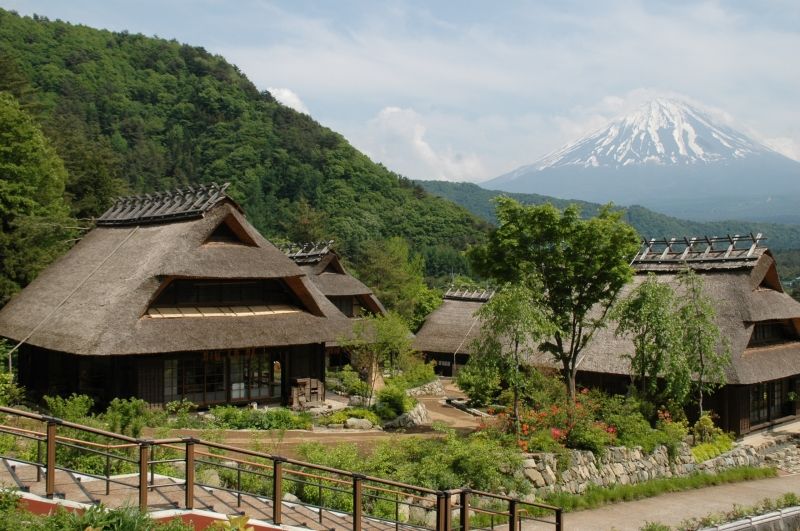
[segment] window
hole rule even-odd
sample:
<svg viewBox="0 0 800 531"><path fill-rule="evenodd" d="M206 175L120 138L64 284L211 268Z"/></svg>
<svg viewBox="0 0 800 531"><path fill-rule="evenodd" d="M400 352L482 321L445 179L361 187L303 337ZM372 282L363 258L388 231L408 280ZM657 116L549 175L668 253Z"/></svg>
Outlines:
<svg viewBox="0 0 800 531"><path fill-rule="evenodd" d="M338 296L340 297L329 297L330 301L347 317L354 317L353 297L349 296L343 296L345 297Z"/></svg>
<svg viewBox="0 0 800 531"><path fill-rule="evenodd" d="M797 333L792 322L787 319L782 321L767 321L755 323L752 335L748 346L759 346L779 343L793 341L798 339Z"/></svg>
<svg viewBox="0 0 800 531"><path fill-rule="evenodd" d="M795 402L792 400L797 383L794 379L789 378L756 384L750 387L750 420L751 426L760 424L787 416L795 414Z"/></svg>
<svg viewBox="0 0 800 531"><path fill-rule="evenodd" d="M157 308L234 306L281 305L291 305L301 307L299 302L281 280L275 279L240 280L232 281L214 280L174 279L161 292L151 306Z"/></svg>

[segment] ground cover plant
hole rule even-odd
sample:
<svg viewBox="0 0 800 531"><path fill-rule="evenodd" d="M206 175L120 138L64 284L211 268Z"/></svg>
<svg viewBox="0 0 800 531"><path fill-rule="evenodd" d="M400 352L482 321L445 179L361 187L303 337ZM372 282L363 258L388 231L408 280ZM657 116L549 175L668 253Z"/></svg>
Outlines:
<svg viewBox="0 0 800 531"><path fill-rule="evenodd" d="M773 468L738 467L721 471L715 474L698 473L685 477L664 478L652 480L640 484L617 485L608 488L598 487L590 487L583 493L579 495L566 493L554 493L544 497L544 502L562 507L566 511L572 511L596 508L602 505L652 497L666 493L683 491L730 483L740 482L775 477L778 472Z"/></svg>

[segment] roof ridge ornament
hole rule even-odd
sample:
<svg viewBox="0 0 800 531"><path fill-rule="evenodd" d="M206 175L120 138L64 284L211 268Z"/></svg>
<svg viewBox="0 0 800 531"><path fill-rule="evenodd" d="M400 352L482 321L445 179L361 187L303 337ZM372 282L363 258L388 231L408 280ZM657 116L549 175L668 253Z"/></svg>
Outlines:
<svg viewBox="0 0 800 531"><path fill-rule="evenodd" d="M714 262L743 261L755 260L761 255L756 253L757 249L767 248L760 243L768 239L760 233L755 234L751 233L743 235L738 234L721 236L714 236L671 238L644 238L632 264ZM714 244L725 243L715 248Z"/></svg>
<svg viewBox="0 0 800 531"><path fill-rule="evenodd" d="M203 185L188 186L173 190L119 197L112 206L96 220L96 225L103 226L136 225L167 222L201 217L216 204L229 197L226 193L230 183L219 185L214 183Z"/></svg>
<svg viewBox="0 0 800 531"><path fill-rule="evenodd" d="M323 241L318 242L290 243L284 246L282 250L286 256L293 260L296 264L301 265L314 264L319 262L328 254L332 251L334 240Z"/></svg>
<svg viewBox="0 0 800 531"><path fill-rule="evenodd" d="M479 302L486 302L492 298L496 292L496 289L490 287L482 288L471 288L464 286L450 286L443 296L443 299L448 300L474 301Z"/></svg>

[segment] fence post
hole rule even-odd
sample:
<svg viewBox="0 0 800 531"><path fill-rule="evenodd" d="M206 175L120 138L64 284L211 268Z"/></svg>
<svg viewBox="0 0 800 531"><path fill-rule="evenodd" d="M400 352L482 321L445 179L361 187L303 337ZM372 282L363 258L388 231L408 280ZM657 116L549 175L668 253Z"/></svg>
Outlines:
<svg viewBox="0 0 800 531"><path fill-rule="evenodd" d="M437 494L437 525L436 527L437 531L450 531L450 521L451 517L450 502L450 493L446 491L439 491Z"/></svg>
<svg viewBox="0 0 800 531"><path fill-rule="evenodd" d="M185 508L189 510L193 509L194 501L195 471L195 441L192 437L186 440L185 455Z"/></svg>
<svg viewBox="0 0 800 531"><path fill-rule="evenodd" d="M282 491L282 480L283 472L282 467L283 463L283 459L279 457L273 457L273 523L277 525L281 525L282 516L281 512L282 506L282 500L283 496Z"/></svg>
<svg viewBox="0 0 800 531"><path fill-rule="evenodd" d="M516 531L517 524L518 518L518 512L517 501L513 499L509 501L509 531Z"/></svg>
<svg viewBox="0 0 800 531"><path fill-rule="evenodd" d="M469 531L469 495L470 491L467 489L463 489L460 493L460 519L461 531Z"/></svg>
<svg viewBox="0 0 800 531"><path fill-rule="evenodd" d="M358 474L353 474L353 531L361 531L362 525L362 483L365 476Z"/></svg>
<svg viewBox="0 0 800 531"><path fill-rule="evenodd" d="M41 440L37 438L37 442L36 469L36 482L41 482L41 463L42 465L41 456Z"/></svg>
<svg viewBox="0 0 800 531"><path fill-rule="evenodd" d="M141 441L139 444L139 508L143 511L147 511L148 501L148 473L150 449L150 441Z"/></svg>
<svg viewBox="0 0 800 531"><path fill-rule="evenodd" d="M60 423L58 419L48 418L46 428L46 478L45 485L47 498L53 498L55 493L56 458L57 426Z"/></svg>
<svg viewBox="0 0 800 531"><path fill-rule="evenodd" d="M562 531L563 527L563 516L562 507L561 509L560 507L556 509L555 514L555 531Z"/></svg>

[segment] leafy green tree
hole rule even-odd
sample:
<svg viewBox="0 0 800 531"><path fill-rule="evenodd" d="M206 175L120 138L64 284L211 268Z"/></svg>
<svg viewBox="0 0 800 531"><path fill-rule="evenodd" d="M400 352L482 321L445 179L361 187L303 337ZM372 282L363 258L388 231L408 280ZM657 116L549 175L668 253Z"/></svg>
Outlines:
<svg viewBox="0 0 800 531"><path fill-rule="evenodd" d="M621 289L634 276L630 263L638 249L639 241L635 231L608 205L593 218L581 219L578 207L573 205L561 211L551 205L525 206L510 198L500 196L497 200L497 217L500 225L490 234L489 241L484 245L473 247L468 254L475 270L481 274L503 281L517 282L526 278L536 277L541 281L542 295L541 300L550 321L552 331L540 347L562 365L562 375L571 397L575 398L575 381L578 360L597 329L604 326L608 311Z"/></svg>
<svg viewBox="0 0 800 531"><path fill-rule="evenodd" d="M441 303L439 292L428 288L424 280L424 260L420 255L412 254L407 242L400 236L381 241L370 241L363 245L357 266L358 277L373 289L376 295L387 308L396 312L403 317L411 328L416 330L427 315Z"/></svg>
<svg viewBox="0 0 800 531"><path fill-rule="evenodd" d="M385 315L371 316L354 321L352 336L338 339L341 348L350 354L350 363L360 374L367 384L368 392L368 399L373 396L376 382L381 367L390 367L394 373L399 360L409 355L413 350L411 343L411 334L403 318L394 313L390 312Z"/></svg>
<svg viewBox="0 0 800 531"><path fill-rule="evenodd" d="M701 418L704 411L703 396L726 383L726 370L731 362L729 345L725 339L721 337L720 331L715 321L716 314L711 299L704 293L703 280L691 269L687 268L679 277L684 292L684 302L679 309L681 335L680 340L689 369L693 375L693 387L696 394Z"/></svg>
<svg viewBox="0 0 800 531"><path fill-rule="evenodd" d="M67 226L71 224L67 216L68 210L63 197L67 173L62 162L34 120L22 110L14 97L7 93L0 92L0 215L0 260L2 264L0 271L0 305L5 304L12 294L32 280L38 272L65 248L63 240Z"/></svg>
<svg viewBox="0 0 800 531"><path fill-rule="evenodd" d="M490 352L504 361L499 365L507 369L506 379L512 392L512 420L517 436L520 430L519 413L520 389L522 385L520 374L520 367L525 358L535 353L539 341L548 334L551 325L543 308L540 304L538 290L533 290L522 284L507 284L476 312L482 321L481 334L470 350L485 353Z"/></svg>
<svg viewBox="0 0 800 531"><path fill-rule="evenodd" d="M617 322L616 335L629 337L633 340L634 353L626 355L630 358L632 380L642 397L654 402L664 398L670 399L677 404L684 404L690 390L691 375L679 343L680 335L680 324L675 293L670 285L659 281L653 273L612 309L612 318ZM659 385L663 380L664 386Z"/></svg>

